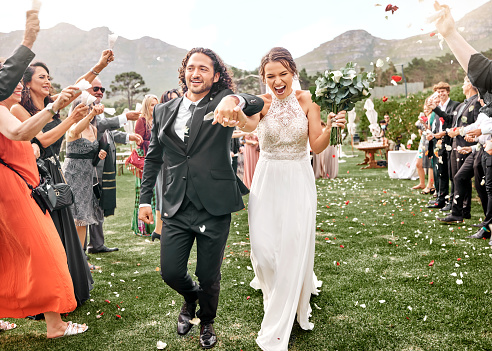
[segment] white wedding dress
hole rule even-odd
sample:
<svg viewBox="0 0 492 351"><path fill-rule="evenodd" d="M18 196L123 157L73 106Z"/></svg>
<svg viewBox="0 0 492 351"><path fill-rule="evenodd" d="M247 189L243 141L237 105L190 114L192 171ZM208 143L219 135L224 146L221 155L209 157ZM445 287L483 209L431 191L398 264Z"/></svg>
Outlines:
<svg viewBox="0 0 492 351"><path fill-rule="evenodd" d="M249 198L249 215L251 250L251 259L256 277L250 284L253 288L262 290L264 301L264 317L256 341L263 351L287 351L295 314L302 329L310 330L315 326L308 321L311 314L310 300L311 294L318 294L317 287L322 286L313 273L317 203L315 181L308 150L308 120L293 91L287 98L280 100L272 93L272 102L268 113L258 124L258 135L261 153L254 175Z"/></svg>

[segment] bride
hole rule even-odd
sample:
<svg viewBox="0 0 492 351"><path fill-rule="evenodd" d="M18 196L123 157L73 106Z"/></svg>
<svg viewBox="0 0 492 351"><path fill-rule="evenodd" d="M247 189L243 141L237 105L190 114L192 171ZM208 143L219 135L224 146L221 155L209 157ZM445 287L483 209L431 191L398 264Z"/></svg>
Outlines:
<svg viewBox="0 0 492 351"><path fill-rule="evenodd" d="M251 187L248 212L249 216L251 248L251 259L256 276L251 285L262 290L264 301L264 317L256 341L262 350L275 351L287 350L295 315L302 329L311 330L314 326L309 320L311 310L309 301L311 294L317 292L315 285L316 279L313 273L315 244L316 216L317 202L315 181L308 150L308 140L313 152L320 153L329 145L331 126L344 127L346 111L342 111L336 115L332 112L328 117L327 128L322 131L319 106L311 101L311 92L293 89L297 73L296 65L289 51L277 46L262 58L260 73L270 92L261 96L265 103L260 114L247 118L240 114L236 122L243 131L257 130L261 150Z"/></svg>

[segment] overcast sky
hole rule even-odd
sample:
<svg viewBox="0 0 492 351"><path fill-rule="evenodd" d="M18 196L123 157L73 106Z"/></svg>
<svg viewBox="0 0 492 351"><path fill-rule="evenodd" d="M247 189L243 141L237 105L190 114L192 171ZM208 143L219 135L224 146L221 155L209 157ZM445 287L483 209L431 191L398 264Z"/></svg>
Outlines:
<svg viewBox="0 0 492 351"><path fill-rule="evenodd" d="M128 39L137 39L143 36L154 37L186 50L198 46L208 47L214 50L229 64L246 69L253 69L259 65L262 56L273 46L282 46L290 50L295 58L301 56L348 30L363 29L375 36L385 39L398 39L433 31L434 27L425 23L426 15L432 11L433 0L391 0L399 9L393 14L384 11L388 3L377 0L253 0L240 1L226 0L83 0L42 0L40 19L42 28L50 28L61 22L70 23L83 30L106 26L115 33ZM9 6L9 11L0 11L0 32L4 33L25 28L25 10L31 8L32 0L15 0L15 6ZM452 13L456 20L490 0L442 0L452 8ZM117 55L118 43L114 50Z"/></svg>

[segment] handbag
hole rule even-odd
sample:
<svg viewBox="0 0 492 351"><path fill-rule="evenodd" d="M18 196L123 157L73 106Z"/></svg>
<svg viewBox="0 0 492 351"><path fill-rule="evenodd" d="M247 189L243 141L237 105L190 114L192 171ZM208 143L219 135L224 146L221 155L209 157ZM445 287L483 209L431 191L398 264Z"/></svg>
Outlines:
<svg viewBox="0 0 492 351"><path fill-rule="evenodd" d="M42 178L40 184L35 188L25 180L23 176L0 158L0 162L5 166L17 174L26 184L31 191L31 196L36 202L44 214L47 211L51 212L53 209L56 202L56 195L52 186L45 181L47 180Z"/></svg>
<svg viewBox="0 0 492 351"><path fill-rule="evenodd" d="M55 198L53 205L52 211L60 210L69 206L74 203L74 196L71 188L69 184L63 183L57 183L53 184L52 179L44 162L41 158L36 161L41 178L43 180L52 188ZM51 195L51 190L49 190L49 191Z"/></svg>
<svg viewBox="0 0 492 351"><path fill-rule="evenodd" d="M134 174L140 178L142 178L143 170L145 161L145 157L144 155L140 155L138 150L136 149L132 149L132 151L129 157L125 160L125 164ZM134 166L132 168L128 167L130 165Z"/></svg>

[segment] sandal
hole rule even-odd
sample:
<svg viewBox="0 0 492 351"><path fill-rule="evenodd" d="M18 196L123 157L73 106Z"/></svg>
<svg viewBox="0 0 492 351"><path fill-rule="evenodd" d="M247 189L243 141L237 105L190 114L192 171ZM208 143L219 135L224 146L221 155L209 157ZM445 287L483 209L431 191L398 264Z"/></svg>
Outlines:
<svg viewBox="0 0 492 351"><path fill-rule="evenodd" d="M10 323L6 321L0 320L0 330L4 330L5 331L13 329L17 327L18 326L14 323Z"/></svg>
<svg viewBox="0 0 492 351"><path fill-rule="evenodd" d="M67 336L71 336L73 335L80 334L88 330L88 326L84 324L81 324L73 323L69 321L66 329L63 335L57 337L51 338L54 339L59 338Z"/></svg>
<svg viewBox="0 0 492 351"><path fill-rule="evenodd" d="M423 189L421 193L425 195L429 194L433 194L435 192L435 188L432 188L430 189L426 187L426 188Z"/></svg>
<svg viewBox="0 0 492 351"><path fill-rule="evenodd" d="M98 270L102 269L101 268L101 266L97 266L92 264L89 264L89 267L91 271Z"/></svg>

